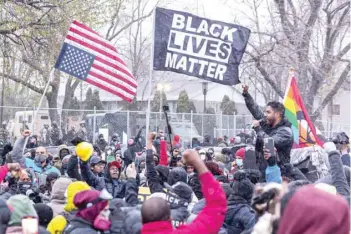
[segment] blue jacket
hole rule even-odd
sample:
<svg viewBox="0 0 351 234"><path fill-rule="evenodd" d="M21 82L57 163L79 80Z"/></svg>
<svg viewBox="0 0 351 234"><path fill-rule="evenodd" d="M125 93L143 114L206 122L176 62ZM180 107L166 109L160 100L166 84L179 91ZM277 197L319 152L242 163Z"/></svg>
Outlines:
<svg viewBox="0 0 351 234"><path fill-rule="evenodd" d="M55 167L49 164L44 168L41 167L41 165L37 165L32 159L23 157L23 151L25 143L25 139L23 137L19 137L16 141L12 152L12 160L15 162L19 163L22 167L31 168L32 168L34 172L39 173L48 174L51 172L57 173L60 177L61 175L61 174L59 170Z"/></svg>
<svg viewBox="0 0 351 234"><path fill-rule="evenodd" d="M59 170L55 167L49 164L46 167L42 168L41 165L39 165L33 160L29 158L25 158L24 161L24 165L25 163L26 168L31 168L35 171L34 172L48 175L50 173L55 173L61 176L61 174Z"/></svg>

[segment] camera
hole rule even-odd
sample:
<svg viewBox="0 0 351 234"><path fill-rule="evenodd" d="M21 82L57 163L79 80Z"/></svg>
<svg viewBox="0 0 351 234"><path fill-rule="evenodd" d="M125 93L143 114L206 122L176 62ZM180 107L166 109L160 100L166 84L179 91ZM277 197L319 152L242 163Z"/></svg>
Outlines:
<svg viewBox="0 0 351 234"><path fill-rule="evenodd" d="M345 132L340 132L340 134L339 132L333 140L333 143L337 145L340 144L345 145L349 144L349 138L346 134Z"/></svg>
<svg viewBox="0 0 351 234"><path fill-rule="evenodd" d="M163 107L163 111L166 112L170 111L169 110L169 106L168 105L164 105Z"/></svg>

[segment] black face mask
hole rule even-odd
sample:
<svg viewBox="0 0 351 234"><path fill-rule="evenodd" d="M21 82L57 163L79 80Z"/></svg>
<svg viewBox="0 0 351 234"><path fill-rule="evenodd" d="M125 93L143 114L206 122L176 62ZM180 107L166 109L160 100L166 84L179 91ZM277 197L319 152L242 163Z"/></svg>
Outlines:
<svg viewBox="0 0 351 234"><path fill-rule="evenodd" d="M46 161L47 160L47 156L46 155L42 155L36 154L34 160L36 162L41 164L42 163Z"/></svg>
<svg viewBox="0 0 351 234"><path fill-rule="evenodd" d="M17 188L18 188L17 192L20 194L26 195L26 191L32 188L33 185L32 182L18 182L17 184Z"/></svg>

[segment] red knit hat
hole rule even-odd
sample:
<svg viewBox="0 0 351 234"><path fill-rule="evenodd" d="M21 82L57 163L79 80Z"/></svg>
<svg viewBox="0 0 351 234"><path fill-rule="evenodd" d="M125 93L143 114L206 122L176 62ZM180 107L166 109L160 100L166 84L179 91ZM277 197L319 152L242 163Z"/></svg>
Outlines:
<svg viewBox="0 0 351 234"><path fill-rule="evenodd" d="M116 166L118 169L121 168L121 164L120 163L116 161L113 161L108 164L108 168L110 168L112 166Z"/></svg>
<svg viewBox="0 0 351 234"><path fill-rule="evenodd" d="M246 150L245 148L241 148L236 152L235 157L239 157L243 159L245 158L245 154Z"/></svg>

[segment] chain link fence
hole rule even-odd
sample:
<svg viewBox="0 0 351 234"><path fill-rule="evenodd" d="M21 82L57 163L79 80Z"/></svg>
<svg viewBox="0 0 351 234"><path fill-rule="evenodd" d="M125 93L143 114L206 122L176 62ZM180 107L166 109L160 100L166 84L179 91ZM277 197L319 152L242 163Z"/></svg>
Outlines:
<svg viewBox="0 0 351 234"><path fill-rule="evenodd" d="M38 141L43 142L44 140L49 144L55 144L55 140L47 139L52 137L53 122L57 123L58 138L68 143L72 137L76 136L85 132L86 139L92 142L95 142L99 134L103 134L106 140L110 140L113 134L117 133L121 139L135 136L142 127L146 126L146 111L92 110L66 110L42 108L34 118L36 107L21 107L3 106L3 120L7 125L6 127L9 134L8 139L13 143L16 138L20 136L24 129L29 129L36 136ZM180 136L185 145L190 145L193 138L197 138L201 143L204 140L205 136L210 139L227 136L229 138L233 137L240 133L249 131L253 119L251 115L233 115L190 113L168 113L168 117L173 133ZM344 131L350 134L350 125L340 123L321 121L317 121L316 126L325 137L333 137L337 132ZM165 116L163 112L152 112L150 115L150 131L156 131L163 130L167 135L168 131L166 124ZM145 141L145 130L142 136Z"/></svg>

